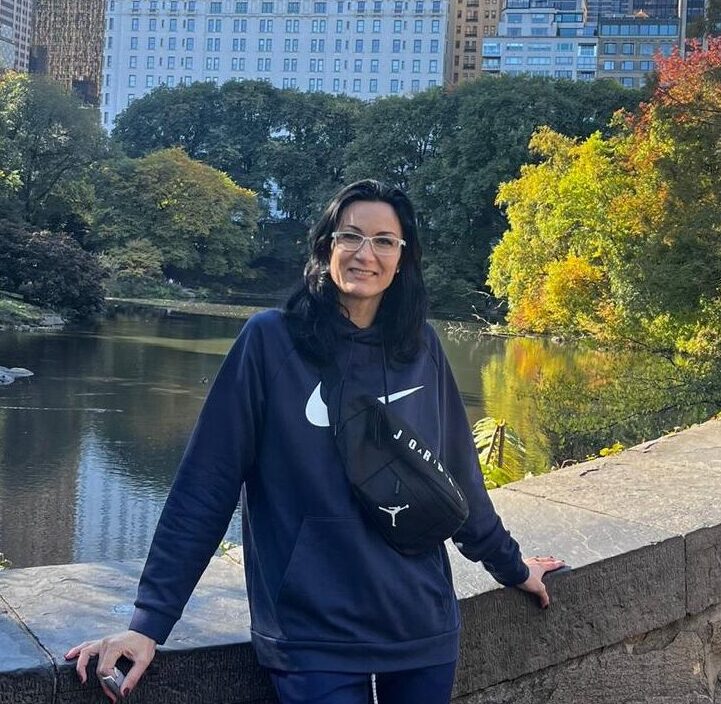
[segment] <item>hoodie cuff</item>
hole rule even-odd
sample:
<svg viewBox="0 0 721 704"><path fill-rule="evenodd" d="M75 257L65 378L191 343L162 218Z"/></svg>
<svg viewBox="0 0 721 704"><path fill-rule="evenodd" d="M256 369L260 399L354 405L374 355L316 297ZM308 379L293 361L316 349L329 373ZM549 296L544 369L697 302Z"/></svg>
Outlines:
<svg viewBox="0 0 721 704"><path fill-rule="evenodd" d="M530 575L530 571L527 565L524 563L519 554L518 562L510 565L504 565L502 569L494 566L488 570L494 578L501 584L507 587L514 587L526 581Z"/></svg>
<svg viewBox="0 0 721 704"><path fill-rule="evenodd" d="M173 617L162 614L158 612L136 607L129 626L129 630L135 631L155 640L157 644L162 645L167 639L177 620Z"/></svg>

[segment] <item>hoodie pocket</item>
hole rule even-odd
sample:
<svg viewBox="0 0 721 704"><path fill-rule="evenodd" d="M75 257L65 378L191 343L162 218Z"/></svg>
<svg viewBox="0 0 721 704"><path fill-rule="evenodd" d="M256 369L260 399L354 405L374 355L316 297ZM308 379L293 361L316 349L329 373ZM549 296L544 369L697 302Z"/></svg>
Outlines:
<svg viewBox="0 0 721 704"><path fill-rule="evenodd" d="M415 556L403 556L388 545L376 531L358 519L305 518L278 592L276 610L280 627L289 639L313 641L369 642L410 640L429 637L457 628L453 589L444 575L441 556L434 551Z"/></svg>

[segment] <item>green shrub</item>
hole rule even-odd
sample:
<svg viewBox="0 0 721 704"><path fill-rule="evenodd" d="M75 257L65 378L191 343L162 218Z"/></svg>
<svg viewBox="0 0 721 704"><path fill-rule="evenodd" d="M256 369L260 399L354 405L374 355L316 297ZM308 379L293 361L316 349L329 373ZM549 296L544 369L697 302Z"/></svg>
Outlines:
<svg viewBox="0 0 721 704"><path fill-rule="evenodd" d="M104 271L94 256L82 249L74 239L64 234L45 231L28 232L19 225L0 219L0 289L20 294L25 301L60 311L72 318L88 317L102 310L104 302L102 282Z"/></svg>

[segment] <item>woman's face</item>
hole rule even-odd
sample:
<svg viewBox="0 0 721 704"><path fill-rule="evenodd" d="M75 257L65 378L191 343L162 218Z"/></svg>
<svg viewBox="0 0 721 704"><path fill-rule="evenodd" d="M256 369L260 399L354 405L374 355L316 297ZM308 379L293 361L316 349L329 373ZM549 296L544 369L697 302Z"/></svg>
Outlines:
<svg viewBox="0 0 721 704"><path fill-rule="evenodd" d="M355 252L345 251L333 243L330 261L330 275L339 291L340 302L348 309L354 322L359 323L354 318L354 312L361 310L367 314L372 312L371 322L380 304L384 291L390 286L397 271L401 255L401 247L389 255L379 255L373 251L370 242L365 241L359 250ZM381 235L402 239L403 235L400 222L392 206L385 202L371 201L355 201L343 210L337 230L357 233L369 237Z"/></svg>

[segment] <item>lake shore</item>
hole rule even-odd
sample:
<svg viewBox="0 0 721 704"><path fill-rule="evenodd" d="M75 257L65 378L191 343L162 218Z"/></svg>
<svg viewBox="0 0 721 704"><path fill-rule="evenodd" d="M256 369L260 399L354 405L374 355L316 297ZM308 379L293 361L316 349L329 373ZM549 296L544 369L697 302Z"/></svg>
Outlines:
<svg viewBox="0 0 721 704"><path fill-rule="evenodd" d="M4 330L27 331L35 329L53 327L62 327L67 321L55 311L30 304L23 301L20 297L2 292L0 296L0 331Z"/></svg>

